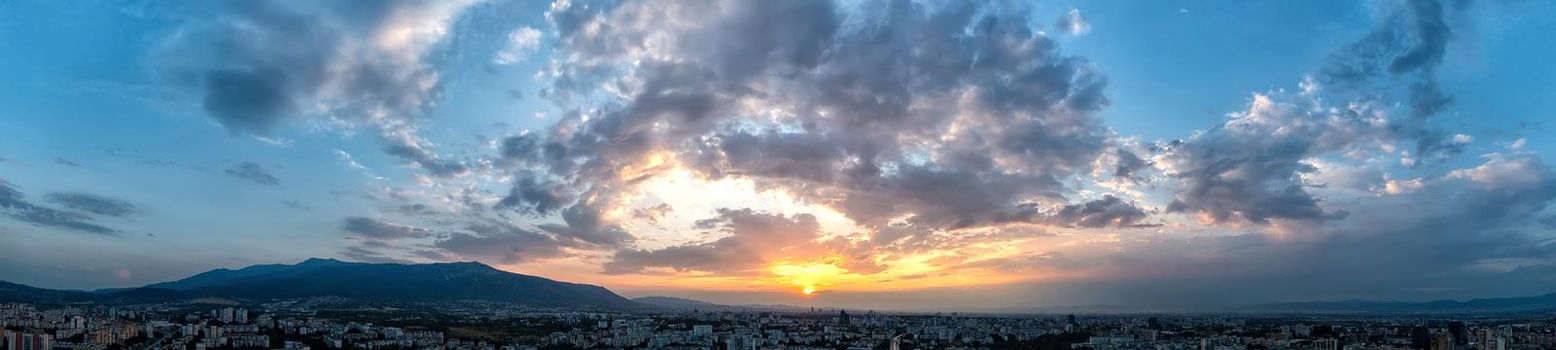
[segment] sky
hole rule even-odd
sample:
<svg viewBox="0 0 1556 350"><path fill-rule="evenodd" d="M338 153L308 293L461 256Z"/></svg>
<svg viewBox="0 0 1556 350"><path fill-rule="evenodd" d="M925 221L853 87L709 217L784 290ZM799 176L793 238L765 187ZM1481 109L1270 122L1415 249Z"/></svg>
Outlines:
<svg viewBox="0 0 1556 350"><path fill-rule="evenodd" d="M608 287L626 296L665 295L736 304L780 304L904 310L981 310L1096 305L1192 308L1288 301L1348 299L1426 300L1537 295L1556 291L1556 170L1543 156L1556 151L1556 64L1556 5L1542 1L1016 1L522 1L228 2L19 0L0 3L0 242L0 280L50 288L85 289L136 286L186 277L206 270L327 257L353 261L408 263L479 261L504 270Z"/></svg>

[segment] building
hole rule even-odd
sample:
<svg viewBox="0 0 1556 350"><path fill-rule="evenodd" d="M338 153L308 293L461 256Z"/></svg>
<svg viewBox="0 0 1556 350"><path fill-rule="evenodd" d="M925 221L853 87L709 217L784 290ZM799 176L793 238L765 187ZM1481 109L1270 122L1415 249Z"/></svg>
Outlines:
<svg viewBox="0 0 1556 350"><path fill-rule="evenodd" d="M1411 348L1417 350L1429 350L1431 346L1432 337L1428 328L1423 326L1417 326L1412 328L1411 333Z"/></svg>
<svg viewBox="0 0 1556 350"><path fill-rule="evenodd" d="M45 334L36 334L17 331L5 331L5 347L10 350L51 350L53 345L53 340L52 336Z"/></svg>
<svg viewBox="0 0 1556 350"><path fill-rule="evenodd" d="M1453 321L1448 324L1449 332L1453 340L1453 345L1462 347L1468 344L1469 339L1466 333L1465 324L1460 321Z"/></svg>
<svg viewBox="0 0 1556 350"><path fill-rule="evenodd" d="M1447 334L1438 334L1433 337L1430 350L1453 350L1453 340L1451 336Z"/></svg>
<svg viewBox="0 0 1556 350"><path fill-rule="evenodd" d="M1338 342L1336 339L1325 338L1321 339L1314 340L1314 350L1340 350Z"/></svg>

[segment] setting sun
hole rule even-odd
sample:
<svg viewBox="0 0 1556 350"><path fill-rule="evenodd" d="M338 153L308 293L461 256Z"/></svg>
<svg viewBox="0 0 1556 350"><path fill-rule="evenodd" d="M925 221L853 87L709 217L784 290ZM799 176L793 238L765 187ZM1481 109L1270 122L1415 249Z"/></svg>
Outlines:
<svg viewBox="0 0 1556 350"><path fill-rule="evenodd" d="M771 272L782 282L801 287L801 293L805 295L813 295L819 291L819 287L831 285L849 277L849 271L828 261L812 262L802 262L798 263L783 261L772 265Z"/></svg>

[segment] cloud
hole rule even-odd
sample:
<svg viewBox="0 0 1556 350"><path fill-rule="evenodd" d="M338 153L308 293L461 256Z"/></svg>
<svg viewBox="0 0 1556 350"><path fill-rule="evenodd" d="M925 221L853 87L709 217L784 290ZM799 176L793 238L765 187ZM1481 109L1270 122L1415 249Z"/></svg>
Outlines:
<svg viewBox="0 0 1556 350"><path fill-rule="evenodd" d="M1494 190L1525 190L1539 186L1550 178L1549 169L1540 158L1528 155L1506 155L1498 153L1493 153L1486 156L1487 162L1472 168L1452 170L1447 176L1451 179L1463 179L1471 181L1484 188Z"/></svg>
<svg viewBox="0 0 1556 350"><path fill-rule="evenodd" d="M385 256L381 253L364 247L349 247L338 254L352 260L370 263L383 263L404 264L415 263L408 260Z"/></svg>
<svg viewBox="0 0 1556 350"><path fill-rule="evenodd" d="M697 222L699 227L719 229L729 235L710 242L674 246L653 250L641 250L629 249L616 252L612 258L603 265L604 273L611 274L640 273L646 268L661 267L682 271L741 273L760 268L780 257L806 255L814 255L806 251L815 240L820 237L820 226L815 217L808 214L801 214L788 217L782 215L757 212L751 209L720 209L717 216Z"/></svg>
<svg viewBox="0 0 1556 350"><path fill-rule="evenodd" d="M515 63L521 60L523 56L528 55L539 47L543 34L538 29L526 26L514 30L508 34L506 46L495 55L493 63L503 65Z"/></svg>
<svg viewBox="0 0 1556 350"><path fill-rule="evenodd" d="M1143 210L1112 195L1105 195L1103 198L1079 204L1065 206L1056 212L1048 221L1069 226L1092 228L1111 227L1117 228L1138 226L1140 221L1149 215Z"/></svg>
<svg viewBox="0 0 1556 350"><path fill-rule="evenodd" d="M634 218L640 219L650 223L657 224L674 209L667 203L661 203L650 207L636 209L632 214Z"/></svg>
<svg viewBox="0 0 1556 350"><path fill-rule="evenodd" d="M1176 197L1166 211L1193 213L1212 223L1239 221L1264 223L1271 219L1306 221L1321 221L1346 217L1344 212L1326 210L1320 206L1321 200L1305 189L1300 176L1318 171L1308 160L1324 154L1354 150L1387 140L1386 115L1366 104L1355 104L1342 109L1324 105L1319 99L1306 93L1295 94L1277 92L1270 94L1256 94L1245 111L1233 113L1224 124L1186 140L1165 145L1166 151L1160 163L1164 170L1180 182Z"/></svg>
<svg viewBox="0 0 1556 350"><path fill-rule="evenodd" d="M1083 17L1078 9L1071 9L1056 20L1054 26L1062 32L1074 36L1079 36L1090 32L1091 28L1091 24Z"/></svg>
<svg viewBox="0 0 1556 350"><path fill-rule="evenodd" d="M1425 188L1426 182L1421 178L1413 178L1404 180L1386 179L1382 186L1373 190L1377 192L1390 195L1396 195L1412 193Z"/></svg>
<svg viewBox="0 0 1556 350"><path fill-rule="evenodd" d="M1088 278L1060 283L1092 302L1125 301L1147 305L1234 305L1238 303L1358 298L1389 298L1417 294L1410 289L1445 285L1486 287L1414 298L1466 298L1490 295L1531 295L1550 292L1545 282L1556 273L1556 248L1543 228L1532 224L1556 197L1556 174L1537 157L1509 156L1493 158L1454 177L1467 181L1467 186L1433 182L1437 188L1373 199L1379 201L1356 207L1348 225L1322 226L1322 232L1296 232L1286 236L1258 233L1225 236L1205 236L1184 240L1140 240L1116 247L1117 252L1092 257L1070 256L1055 262L1075 271L1089 271ZM1501 261L1522 261L1521 267L1493 269L1485 265ZM1492 184L1476 181L1477 176L1484 180L1509 176L1517 180Z"/></svg>
<svg viewBox="0 0 1556 350"><path fill-rule="evenodd" d="M1407 103L1414 118L1402 118L1391 125L1397 134L1414 137L1417 142L1415 153L1419 156L1429 156L1441 152L1454 154L1463 149L1454 145L1456 137L1445 137L1443 132L1428 128L1424 123L1427 118L1449 107L1454 99L1439 86L1436 71L1447 54L1454 30L1449 18L1468 18L1468 16L1450 16L1468 10L1469 2L1459 1L1446 8L1443 1L1407 1L1390 11L1380 25L1365 37L1334 53L1325 67L1316 72L1317 80L1327 85L1358 90L1362 93L1375 93L1376 89L1392 89L1379 84L1393 84L1403 81L1406 85ZM1397 79L1380 79L1390 76Z"/></svg>
<svg viewBox="0 0 1556 350"><path fill-rule="evenodd" d="M69 209L97 215L113 217L121 217L135 215L141 213L141 209L134 204L121 200L88 193L51 193L44 197L49 201Z"/></svg>
<svg viewBox="0 0 1556 350"><path fill-rule="evenodd" d="M542 230L552 233L561 239L606 247L615 247L631 243L636 238L619 226L608 223L600 216L602 211L584 206L574 206L563 210L561 214L566 226L550 224L544 224L537 226Z"/></svg>
<svg viewBox="0 0 1556 350"><path fill-rule="evenodd" d="M423 238L431 235L430 231L422 228L380 221L376 219L364 217L347 217L342 230L371 240L390 241L411 238Z"/></svg>
<svg viewBox="0 0 1556 350"><path fill-rule="evenodd" d="M214 70L208 73L204 83L207 90L203 103L204 109L220 123L234 133L246 133L258 135L268 135L273 126L295 112L298 107L285 90L286 75L271 71L271 68L257 68L250 71L227 69Z"/></svg>
<svg viewBox="0 0 1556 350"><path fill-rule="evenodd" d="M92 217L82 213L63 211L39 205L26 200L25 195L10 182L0 179L0 213L14 220L42 226L53 227L108 236L119 236L121 231L90 222Z"/></svg>
<svg viewBox="0 0 1556 350"><path fill-rule="evenodd" d="M253 1L249 2L188 4L172 15L184 18L186 25L165 41L155 58L174 82L199 90L204 111L231 133L267 137L288 121L312 121L319 125L372 128L386 143L386 151L439 177L464 174L463 165L434 157L426 142L414 136L414 119L425 113L439 99L439 70L427 61L449 30L450 22L473 1L391 1L368 3L291 3L275 1Z"/></svg>
<svg viewBox="0 0 1556 350"><path fill-rule="evenodd" d="M441 261L473 260L499 264L510 264L546 260L570 255L566 249L588 249L595 246L574 237L564 237L541 231L525 229L508 222L476 217L463 217L456 220L465 222L459 228L445 231L393 223L365 217L348 217L342 229L362 241L345 253L357 259L374 259L402 261L406 256Z"/></svg>
<svg viewBox="0 0 1556 350"><path fill-rule="evenodd" d="M465 232L450 233L433 244L439 251L418 254L424 256L439 256L445 252L451 254L470 259L505 264L510 264L558 257L564 255L563 247L564 243L544 234L519 228L510 224L502 223L477 223L468 226Z"/></svg>
<svg viewBox="0 0 1556 350"><path fill-rule="evenodd" d="M272 174L264 167L258 164L250 162L241 162L228 169L224 170L224 173L230 176L267 186L277 186L281 184L281 180Z"/></svg>
<svg viewBox="0 0 1556 350"><path fill-rule="evenodd" d="M1402 164L1412 167L1420 164L1419 157L1445 157L1460 153L1473 138L1428 128L1425 120L1446 106L1448 98L1436 84L1435 71L1446 51L1450 32L1443 6L1436 1L1413 1L1393 9L1375 30L1332 54L1325 66L1302 82L1300 92L1273 91L1254 95L1246 110L1231 114L1225 123L1181 142L1165 143L1165 156L1160 165L1180 182L1176 197L1166 211L1192 213L1214 223L1242 222L1265 223L1272 219L1315 222L1346 217L1346 212L1326 210L1302 180L1320 170L1310 163L1315 159L1336 154L1359 155L1392 148L1395 143L1416 143L1414 154L1403 152ZM1409 116L1393 116L1391 96L1377 91L1388 91L1402 79L1381 79L1391 75L1408 81ZM1408 190L1410 183L1396 183L1396 190Z"/></svg>
<svg viewBox="0 0 1556 350"><path fill-rule="evenodd" d="M1027 202L1064 203L1064 180L1089 167L1113 141L1094 113L1106 105L1106 79L1085 59L1063 54L1054 40L1033 30L1021 9L992 8L973 3L948 3L935 7L901 1L880 2L881 11L849 12L822 1L680 3L670 4L628 1L617 4L559 3L547 14L558 30L559 63L548 97L573 110L550 130L504 139L504 163L517 177L503 206L544 214L568 207L577 215L616 221L604 213L621 208L642 181L674 168L689 169L710 180L736 178L754 181L761 187L785 189L808 202L836 208L861 225L876 227L903 216L924 227L950 229L988 224L1028 212ZM576 104L600 85L620 86L619 100L599 105ZM1004 125L1000 128L976 128L968 125ZM773 27L798 29L774 33Z"/></svg>
<svg viewBox="0 0 1556 350"><path fill-rule="evenodd" d="M311 207L299 201L295 200L285 200L281 202L283 206L290 208L299 210L304 211L311 211L312 209Z"/></svg>
<svg viewBox="0 0 1556 350"><path fill-rule="evenodd" d="M470 169L464 163L456 160L444 160L428 150L425 142L408 135L401 135L386 141L384 151L388 154L399 158L410 163L432 175L440 177L447 177L465 174Z"/></svg>
<svg viewBox="0 0 1556 350"><path fill-rule="evenodd" d="M82 165L74 161L63 158L57 157L53 159L54 163L65 166L72 167L81 167Z"/></svg>
<svg viewBox="0 0 1556 350"><path fill-rule="evenodd" d="M545 183L533 176L518 176L512 186L508 195L499 201L498 208L516 208L529 213L539 215L552 214L565 206L567 200L556 184Z"/></svg>

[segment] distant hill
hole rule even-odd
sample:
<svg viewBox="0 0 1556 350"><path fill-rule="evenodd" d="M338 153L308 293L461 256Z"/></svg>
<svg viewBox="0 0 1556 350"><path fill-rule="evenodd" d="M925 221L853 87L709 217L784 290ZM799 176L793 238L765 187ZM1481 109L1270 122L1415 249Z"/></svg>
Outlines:
<svg viewBox="0 0 1556 350"><path fill-rule="evenodd" d="M4 281L0 281L0 301L9 301L35 303L66 303L90 300L94 297L93 293L81 291L44 289Z"/></svg>
<svg viewBox="0 0 1556 350"><path fill-rule="evenodd" d="M700 307L704 308L713 307L722 307L723 305L697 300L683 298L659 296L648 296L631 299L632 301L648 305L677 308L695 308Z"/></svg>
<svg viewBox="0 0 1556 350"><path fill-rule="evenodd" d="M62 304L86 302L102 302L125 303L167 300L171 297L175 297L177 292L169 290L152 288L139 288L121 289L98 292L93 292L74 290L57 290L33 287L4 281L0 281L0 302L22 302L42 304Z"/></svg>
<svg viewBox="0 0 1556 350"><path fill-rule="evenodd" d="M648 306L665 309L684 310L723 311L772 311L795 312L809 310L809 308L789 305L762 305L754 304L732 305L720 304L699 300L675 297L659 296L648 296L631 299L633 301Z"/></svg>
<svg viewBox="0 0 1556 350"><path fill-rule="evenodd" d="M107 290L99 293L51 290L10 283L0 284L0 301L21 301L43 303L63 303L87 301L116 301L183 300L208 297L232 298L253 300L333 296L369 301L398 302L421 302L455 300L477 300L507 302L533 306L621 309L640 305L599 286L562 282L539 277L507 272L474 262L422 264L385 264L346 262L332 259L310 259L294 265L257 265L235 270L222 269L210 271L176 281L153 284L142 288Z"/></svg>
<svg viewBox="0 0 1556 350"><path fill-rule="evenodd" d="M1244 312L1267 313L1338 313L1399 314L1494 314L1517 313L1543 313L1556 312L1556 293L1537 296L1505 298L1482 298L1465 301L1443 300L1424 302L1406 302L1359 300L1299 302L1265 304L1249 306L1238 311Z"/></svg>

